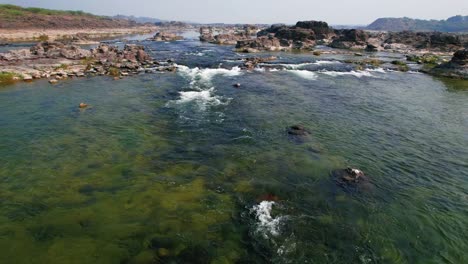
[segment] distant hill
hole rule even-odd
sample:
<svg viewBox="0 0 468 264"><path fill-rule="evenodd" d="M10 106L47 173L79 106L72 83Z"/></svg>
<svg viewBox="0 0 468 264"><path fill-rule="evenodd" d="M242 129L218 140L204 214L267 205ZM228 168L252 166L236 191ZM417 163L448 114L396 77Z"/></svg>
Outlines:
<svg viewBox="0 0 468 264"><path fill-rule="evenodd" d="M126 16L124 16L126 15L117 15L112 18L119 19L131 20L140 23L152 23L152 24L156 23L165 22L165 21L157 18L145 17Z"/></svg>
<svg viewBox="0 0 468 264"><path fill-rule="evenodd" d="M39 8L25 8L13 5L8 5L2 4L0 7L0 29L61 29L84 28L121 28L134 27L140 25L137 22L123 19L118 19L90 14L82 11L68 11L54 10Z"/></svg>
<svg viewBox="0 0 468 264"><path fill-rule="evenodd" d="M425 20L406 18L380 18L375 21L365 28L369 30L394 31L429 31L452 32L468 32L468 16L462 16L457 16L451 17L446 20Z"/></svg>

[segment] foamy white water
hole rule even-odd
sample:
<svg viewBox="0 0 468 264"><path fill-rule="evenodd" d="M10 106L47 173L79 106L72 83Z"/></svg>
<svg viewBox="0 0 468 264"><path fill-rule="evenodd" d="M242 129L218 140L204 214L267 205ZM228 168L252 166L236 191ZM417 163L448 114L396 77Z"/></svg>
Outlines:
<svg viewBox="0 0 468 264"><path fill-rule="evenodd" d="M273 207L276 203L272 201L263 201L259 204L252 207L251 212L255 214L257 221L256 231L266 238L267 238L271 235L274 236L278 236L280 233L280 223L284 217L281 216L274 218L271 215Z"/></svg>
<svg viewBox="0 0 468 264"><path fill-rule="evenodd" d="M319 73L335 77L340 76L349 75L354 76L358 78L365 77L375 77L368 71L351 71L347 72L331 71L319 71Z"/></svg>
<svg viewBox="0 0 468 264"><path fill-rule="evenodd" d="M317 74L315 72L304 70L286 70L289 72L295 74L295 75L307 80L316 80L317 78Z"/></svg>

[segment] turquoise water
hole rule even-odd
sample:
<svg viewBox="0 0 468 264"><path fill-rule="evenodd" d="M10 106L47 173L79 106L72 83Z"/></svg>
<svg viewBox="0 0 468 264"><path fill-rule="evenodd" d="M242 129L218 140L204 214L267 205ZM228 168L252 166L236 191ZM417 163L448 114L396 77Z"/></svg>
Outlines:
<svg viewBox="0 0 468 264"><path fill-rule="evenodd" d="M0 87L0 263L467 263L468 256L468 92L466 83L434 78L423 74L394 72L381 69L370 71L356 71L349 65L335 61L347 59L341 55L315 57L306 53L278 53L279 59L252 72L237 69L235 60L242 57L227 46L215 46L194 41L183 41L174 43L145 43L157 59L174 59L180 65L177 73L144 74L115 81L107 77L67 80L53 86L44 81ZM331 177L331 171L350 166L360 168L371 180L372 188L352 193L337 186ZM298 139L287 134L286 129L295 124L303 124L311 135ZM82 110L76 106L84 101L91 106ZM231 86L235 83L241 83L239 90ZM379 54L383 59L396 55Z"/></svg>

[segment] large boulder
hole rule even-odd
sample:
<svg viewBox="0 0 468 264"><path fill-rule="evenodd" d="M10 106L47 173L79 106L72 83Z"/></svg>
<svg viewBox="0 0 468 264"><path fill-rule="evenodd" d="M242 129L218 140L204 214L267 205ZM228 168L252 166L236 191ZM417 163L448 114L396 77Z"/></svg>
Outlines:
<svg viewBox="0 0 468 264"><path fill-rule="evenodd" d="M365 49L367 46L367 42L369 38L368 34L364 31L363 30L349 29L345 29L341 30L336 30L335 32L338 37L329 45L334 48L349 49Z"/></svg>
<svg viewBox="0 0 468 264"><path fill-rule="evenodd" d="M334 34L334 30L331 28L329 26L326 22L318 21L300 21L296 23L296 28L301 28L313 30L318 39L322 39L330 37L329 36Z"/></svg>

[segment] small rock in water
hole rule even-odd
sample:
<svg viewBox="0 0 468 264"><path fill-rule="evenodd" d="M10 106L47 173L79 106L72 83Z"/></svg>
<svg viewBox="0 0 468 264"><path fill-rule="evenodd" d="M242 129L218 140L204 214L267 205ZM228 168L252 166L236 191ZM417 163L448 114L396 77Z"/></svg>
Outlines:
<svg viewBox="0 0 468 264"><path fill-rule="evenodd" d="M236 89L237 88L241 87L241 84L239 83L237 83L233 85Z"/></svg>
<svg viewBox="0 0 468 264"><path fill-rule="evenodd" d="M305 128L303 125L293 125L287 129L287 131L289 135L300 136L305 136L309 134L309 133Z"/></svg>
<svg viewBox="0 0 468 264"><path fill-rule="evenodd" d="M58 80L56 79L53 79L49 80L50 85L51 84L55 84L58 83Z"/></svg>
<svg viewBox="0 0 468 264"><path fill-rule="evenodd" d="M344 189L344 190L349 191L368 190L372 189L372 185L369 179L361 170L353 168L345 168L347 169L335 170L331 174L336 184Z"/></svg>
<svg viewBox="0 0 468 264"><path fill-rule="evenodd" d="M82 102L82 103L79 104L79 108L84 108L88 107L88 104Z"/></svg>

